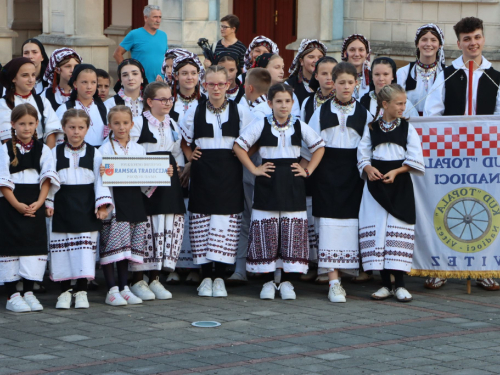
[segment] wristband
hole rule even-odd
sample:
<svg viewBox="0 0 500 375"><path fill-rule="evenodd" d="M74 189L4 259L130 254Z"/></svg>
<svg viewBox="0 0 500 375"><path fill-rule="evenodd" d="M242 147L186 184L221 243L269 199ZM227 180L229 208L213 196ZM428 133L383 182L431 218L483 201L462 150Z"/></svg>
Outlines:
<svg viewBox="0 0 500 375"><path fill-rule="evenodd" d="M310 176L309 172L307 168L304 168L304 170L306 173L306 178L309 178Z"/></svg>

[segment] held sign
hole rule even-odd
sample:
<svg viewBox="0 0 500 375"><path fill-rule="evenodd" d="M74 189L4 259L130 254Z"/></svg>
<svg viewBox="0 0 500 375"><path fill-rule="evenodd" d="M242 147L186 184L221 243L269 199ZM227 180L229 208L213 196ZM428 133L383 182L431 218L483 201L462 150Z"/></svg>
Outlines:
<svg viewBox="0 0 500 375"><path fill-rule="evenodd" d="M169 155L162 156L103 156L103 164L106 171L102 177L103 185L111 187L116 186L171 186L170 178L167 173L170 164Z"/></svg>

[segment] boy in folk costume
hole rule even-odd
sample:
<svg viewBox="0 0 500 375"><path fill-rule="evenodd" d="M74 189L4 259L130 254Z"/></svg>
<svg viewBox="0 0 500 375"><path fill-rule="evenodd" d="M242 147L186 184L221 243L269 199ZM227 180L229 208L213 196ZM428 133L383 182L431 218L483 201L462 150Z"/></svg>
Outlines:
<svg viewBox="0 0 500 375"><path fill-rule="evenodd" d="M435 24L426 24L417 29L415 40L415 46L417 47L416 54L417 60L397 70L397 82L406 90L408 98L411 102L415 104L420 116L422 116L425 104L425 97L431 90L432 86L440 72L445 68L444 43L444 35L442 30Z"/></svg>
<svg viewBox="0 0 500 375"><path fill-rule="evenodd" d="M457 38L457 47L462 50L462 56L453 61L451 65L438 75L434 83L435 90L430 93L426 100L424 111L424 116L477 115L483 115L500 114L500 92L498 88L500 81L500 74L482 54L485 41L483 29L483 21L474 17L467 17L459 21L454 27ZM473 75L472 114L468 110L468 79L470 72L468 66L470 60L474 60ZM500 289L500 285L492 278L477 279L477 284L486 290L492 291ZM426 288L437 289L446 283L446 279L432 278L426 281Z"/></svg>

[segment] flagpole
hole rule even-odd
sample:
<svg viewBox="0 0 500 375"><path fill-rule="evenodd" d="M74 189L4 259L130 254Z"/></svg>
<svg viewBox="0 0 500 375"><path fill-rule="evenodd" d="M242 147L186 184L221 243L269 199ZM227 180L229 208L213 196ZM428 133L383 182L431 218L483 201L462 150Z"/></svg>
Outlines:
<svg viewBox="0 0 500 375"><path fill-rule="evenodd" d="M472 117L473 109L473 100L472 102L473 96L473 72L474 62L473 60L469 60L468 65L469 72L468 87L468 115ZM471 280L470 275L467 279L467 294L471 294Z"/></svg>

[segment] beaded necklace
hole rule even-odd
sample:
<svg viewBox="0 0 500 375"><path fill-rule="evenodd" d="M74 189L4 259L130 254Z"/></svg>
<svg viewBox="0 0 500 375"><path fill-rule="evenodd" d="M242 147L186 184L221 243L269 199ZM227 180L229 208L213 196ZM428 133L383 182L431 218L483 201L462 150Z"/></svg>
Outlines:
<svg viewBox="0 0 500 375"><path fill-rule="evenodd" d="M285 139L285 134L288 129L296 122L295 116L291 115L292 114L288 115L287 120L282 124L279 123L275 117L274 112L266 117L270 125L278 132L281 139L282 148L283 146L284 148L286 144Z"/></svg>
<svg viewBox="0 0 500 375"><path fill-rule="evenodd" d="M189 108L189 104L194 101L197 97L197 93L196 90L189 96L184 96L179 89L178 93L178 97L183 104L183 109L185 113Z"/></svg>
<svg viewBox="0 0 500 375"><path fill-rule="evenodd" d="M25 100L29 98L32 94L31 91L29 94L25 95L21 95L17 93L15 93L15 97L16 96L20 98Z"/></svg>
<svg viewBox="0 0 500 375"><path fill-rule="evenodd" d="M335 95L335 90L332 90L328 95L324 96L322 93L321 88L318 88L318 89L315 96L315 105L314 109L316 109L318 108L328 100L334 97Z"/></svg>
<svg viewBox="0 0 500 375"><path fill-rule="evenodd" d="M70 144L69 142L65 142L65 145L70 151L79 152L85 147L86 144L87 143L83 142L78 146L75 147Z"/></svg>
<svg viewBox="0 0 500 375"><path fill-rule="evenodd" d="M300 68L299 75L299 81L301 80L306 90L306 91L311 93L315 91L311 89L309 85L310 81L310 80L306 78L303 74L302 68L301 70Z"/></svg>
<svg viewBox="0 0 500 375"><path fill-rule="evenodd" d="M210 101L207 101L207 109L216 116L220 130L222 128L222 124L221 115L226 109L227 108L229 103L227 99L225 99L223 103L220 107L216 108L213 105Z"/></svg>
<svg viewBox="0 0 500 375"><path fill-rule="evenodd" d="M345 102L341 102L336 96L334 96L332 102L332 103L341 113L346 114L348 113L354 108L356 101L352 96L349 101Z"/></svg>
<svg viewBox="0 0 500 375"><path fill-rule="evenodd" d="M28 152L33 148L34 144L34 139L32 138L28 143L24 143L18 139L16 143L21 149L27 152Z"/></svg>
<svg viewBox="0 0 500 375"><path fill-rule="evenodd" d="M426 93L428 90L429 86L429 82L432 76L436 79L438 65L438 61L433 62L435 63L429 64L424 64L417 60L415 65L416 71L416 76L420 75L422 78L425 87Z"/></svg>
<svg viewBox="0 0 500 375"><path fill-rule="evenodd" d="M231 89L231 88L226 91L226 95L232 95L239 91L240 85L238 84L237 83L235 87Z"/></svg>
<svg viewBox="0 0 500 375"><path fill-rule="evenodd" d="M398 118L390 122L386 122L382 117L379 120L379 124L380 128L383 132L387 133L393 130L398 126L400 125L401 120L402 119Z"/></svg>

